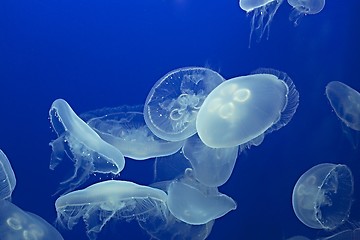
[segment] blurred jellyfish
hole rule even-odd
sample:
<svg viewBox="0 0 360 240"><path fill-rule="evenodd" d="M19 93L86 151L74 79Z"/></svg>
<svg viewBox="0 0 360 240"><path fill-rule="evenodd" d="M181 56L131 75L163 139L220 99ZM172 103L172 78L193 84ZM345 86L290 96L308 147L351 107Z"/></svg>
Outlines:
<svg viewBox="0 0 360 240"><path fill-rule="evenodd" d="M86 123L95 130L103 140L119 149L123 154L126 157L137 160L149 159L150 158L170 155L178 151L183 146L183 141L175 142L171 142L161 139L152 133L145 123L143 112L143 105L130 107L128 106L104 109L98 110L100 116L90 118Z"/></svg>
<svg viewBox="0 0 360 240"><path fill-rule="evenodd" d="M124 156L122 154L118 149L101 139L97 133L82 120L75 113L65 100L61 99L57 99L53 103L49 112L50 120L53 128L59 137L50 143L53 152L52 153L50 165L50 169L54 169L62 160L65 152L74 163L75 170L73 175L67 180L61 183L62 187L59 191L67 188L66 193L74 189L86 181L91 173L95 172L100 173L107 173L118 174L124 168L125 162Z"/></svg>
<svg viewBox="0 0 360 240"><path fill-rule="evenodd" d="M353 177L351 171L346 165L326 163L322 163L313 167L304 173L298 180L294 188L292 196L292 203L294 211L299 220L307 226L316 229L326 229L330 230L334 229L345 222L348 218L352 202L353 186Z"/></svg>
<svg viewBox="0 0 360 240"><path fill-rule="evenodd" d="M235 201L231 198L224 194L220 193L216 187L208 187L196 181L193 177L192 169L187 169L183 178L174 180L169 184L167 192L168 192L168 196L167 203L169 211L178 219L186 223L193 225L199 225L204 224L221 217L225 215L231 210L235 210L237 206Z"/></svg>
<svg viewBox="0 0 360 240"><path fill-rule="evenodd" d="M63 239L59 232L52 226L40 217L32 213L24 211L15 205L8 201L4 200L0 200L0 240L50 240L48 239L56 240L63 240Z"/></svg>
<svg viewBox="0 0 360 240"><path fill-rule="evenodd" d="M186 158L190 161L193 170L194 176L198 181L207 186L212 187L217 187L222 185L229 179L231 175L238 156L238 151L239 147L221 148L211 148L205 145L201 140L197 134L195 134L186 140L183 149L183 153Z"/></svg>
<svg viewBox="0 0 360 240"><path fill-rule="evenodd" d="M171 71L157 81L149 93L146 100L144 108L144 115L145 121L150 130L158 137L168 141L182 141L196 133L195 121L199 109L207 95L217 86L224 81L223 77L211 69L199 67L186 67Z"/></svg>
<svg viewBox="0 0 360 240"><path fill-rule="evenodd" d="M239 2L240 8L248 13L252 13L251 26L249 45L250 46L252 35L256 34L257 41L260 41L266 30L268 39L271 22L279 7L282 4L283 0L240 0Z"/></svg>
<svg viewBox="0 0 360 240"><path fill-rule="evenodd" d="M298 236L294 236L287 239L285 240L311 240L309 239L308 238L303 236L297 235Z"/></svg>
<svg viewBox="0 0 360 240"><path fill-rule="evenodd" d="M199 111L196 121L196 126L200 139L208 146L214 148L223 148L234 147L240 145L241 149L255 145L259 145L266 134L279 129L287 124L293 116L297 108L299 99L299 95L291 79L284 73L278 71L266 69L261 69L255 74L233 78L222 83L211 92L205 100Z"/></svg>
<svg viewBox="0 0 360 240"><path fill-rule="evenodd" d="M7 157L1 149L0 152L0 200L6 199L7 200L11 200L11 196L14 189L16 185L16 180L15 175L9 161Z"/></svg>
<svg viewBox="0 0 360 240"><path fill-rule="evenodd" d="M296 25L298 25L300 19L304 16L310 14L316 14L320 12L324 7L325 3L325 0L287 0L289 4L293 7L293 9L288 19Z"/></svg>

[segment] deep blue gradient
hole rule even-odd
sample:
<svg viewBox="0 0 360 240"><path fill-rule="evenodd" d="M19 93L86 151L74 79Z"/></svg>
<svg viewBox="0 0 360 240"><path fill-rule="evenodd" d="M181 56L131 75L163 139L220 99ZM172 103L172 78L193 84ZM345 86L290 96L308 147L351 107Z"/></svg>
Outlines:
<svg viewBox="0 0 360 240"><path fill-rule="evenodd" d="M186 66L206 66L220 72L226 79L247 74L260 67L272 68L286 72L292 79L300 94L300 105L291 122L285 127L266 136L264 142L259 147L253 147L240 155L231 178L220 190L236 200L239 208L216 221L209 239L260 240L281 240L294 235L304 235L310 238L331 235L331 232L309 229L298 220L292 210L291 201L292 188L301 174L314 165L324 162L347 164L353 173L355 181L354 203L350 221L340 228L345 229L360 220L360 147L353 149L325 95L325 85L331 81L341 81L360 91L360 31L358 10L360 6L358 0L342 1L327 0L324 10L317 15L305 16L296 27L287 19L292 9L285 1L276 14L271 26L269 39L264 38L260 43L253 42L249 49L250 16L240 9L237 0L131 0L127 1L111 0L1 0L0 8L0 147L6 154L12 164L17 180L17 186L13 194L13 203L25 210L34 212L53 224L56 217L54 204L59 181L73 172L70 161L52 172L48 167L51 151L48 143L57 137L50 127L48 112L52 102L57 98L64 98L78 114L94 109L113 106L142 104L153 84L162 76L173 69ZM135 223L116 222L106 227L99 236L98 240L133 239L150 239ZM127 160L125 169L118 178L144 184L151 184L153 176L152 160L142 162ZM86 240L84 224L79 224L73 231L60 230L65 239ZM92 176L87 184L101 181L99 176ZM111 178L103 175L101 180Z"/></svg>

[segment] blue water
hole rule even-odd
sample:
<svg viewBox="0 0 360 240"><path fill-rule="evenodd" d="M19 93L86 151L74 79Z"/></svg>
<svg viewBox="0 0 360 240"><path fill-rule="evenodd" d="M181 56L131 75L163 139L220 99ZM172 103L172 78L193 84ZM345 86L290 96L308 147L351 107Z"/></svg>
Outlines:
<svg viewBox="0 0 360 240"><path fill-rule="evenodd" d="M292 79L300 94L300 105L291 122L285 127L266 136L264 142L240 155L231 178L220 190L233 198L238 203L238 208L216 221L209 239L260 240L281 240L294 235L303 235L313 238L334 233L307 228L298 220L292 210L291 201L292 188L301 174L314 165L324 162L347 164L352 171L355 181L354 202L350 218L351 223L360 223L360 205L357 200L360 196L360 146L353 148L325 95L325 85L331 81L341 81L360 91L360 82L358 72L360 68L360 32L358 10L360 6L357 0L343 1L328 0L323 11L316 15L305 16L296 28L288 19L291 8L285 1L276 14L271 25L269 39L264 38L260 43L252 42L249 49L250 17L239 6L237 0L140 0L136 1L52 0L2 0L0 5L0 147L11 161L17 180L17 185L12 197L13 203L25 210L35 213L53 224L56 217L54 204L59 181L64 179L63 175L71 174L72 168L63 167L55 171L48 169L51 151L48 143L57 137L50 127L48 112L53 101L58 98L64 98L79 113L103 107L142 104L153 84L166 73L177 68L187 66L206 66L218 71L226 78L245 75L260 67L268 67L286 72ZM129 239L146 239L150 238L134 223L116 222L106 227L99 236L98 240ZM141 184L150 184L153 176L153 161L143 162L127 161L126 166L119 179L136 181ZM59 229L65 239L87 240L84 225L80 224L71 231ZM100 181L100 176L92 176L87 184ZM347 223L341 229L351 225ZM103 176L101 180L111 177Z"/></svg>

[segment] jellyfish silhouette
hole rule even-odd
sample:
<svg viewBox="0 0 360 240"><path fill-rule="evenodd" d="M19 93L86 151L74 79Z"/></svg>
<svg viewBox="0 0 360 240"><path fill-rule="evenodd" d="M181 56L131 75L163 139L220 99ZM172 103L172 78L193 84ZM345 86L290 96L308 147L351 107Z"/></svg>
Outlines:
<svg viewBox="0 0 360 240"><path fill-rule="evenodd" d="M282 4L283 0L240 0L239 2L240 8L247 12L248 14L252 14L251 23L251 28L249 40L249 48L252 40L252 35L255 34L258 42L261 40L266 31L267 39L269 36L270 26L273 18L281 4Z"/></svg>
<svg viewBox="0 0 360 240"><path fill-rule="evenodd" d="M294 23L295 26L299 24L299 20L304 16L310 14L316 14L318 13L324 8L325 4L325 0L287 0L288 2L293 8L292 12L290 13L289 20Z"/></svg>
<svg viewBox="0 0 360 240"><path fill-rule="evenodd" d="M11 196L14 189L16 185L16 178L10 163L7 157L1 149L0 152L0 200L2 199L11 200Z"/></svg>

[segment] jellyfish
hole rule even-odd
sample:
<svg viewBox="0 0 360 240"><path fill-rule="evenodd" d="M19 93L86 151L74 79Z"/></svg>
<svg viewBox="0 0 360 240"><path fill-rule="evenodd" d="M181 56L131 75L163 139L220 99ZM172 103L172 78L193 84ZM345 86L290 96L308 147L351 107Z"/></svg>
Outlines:
<svg viewBox="0 0 360 240"><path fill-rule="evenodd" d="M219 74L211 69L200 67L186 67L171 71L157 81L149 93L146 100L144 108L144 118L147 125L154 134L160 138L169 141L182 141L196 133L195 121L199 109L207 95L217 86L224 81L223 77Z"/></svg>
<svg viewBox="0 0 360 240"><path fill-rule="evenodd" d="M86 123L95 130L101 138L121 151L125 157L128 157L135 160L142 160L157 157L165 156L173 154L179 150L183 146L183 141L173 142L167 141L160 138L153 134L147 126L145 122L142 110L143 110L143 105L130 107L127 106L112 108L108 108L103 110L99 110L101 116L90 118Z"/></svg>
<svg viewBox="0 0 360 240"><path fill-rule="evenodd" d="M11 196L14 189L16 185L16 178L10 163L7 157L1 149L0 151L0 200L6 199L7 200L11 200Z"/></svg>
<svg viewBox="0 0 360 240"><path fill-rule="evenodd" d="M226 81L221 84L212 91L205 100L198 113L196 121L196 126L200 139L208 146L212 148L223 148L234 147L240 145L240 148L248 147L261 144L266 134L279 129L287 124L291 119L296 111L299 99L299 95L291 79L284 73L278 71L266 69L261 69L254 74L246 76L237 77Z"/></svg>
<svg viewBox="0 0 360 240"><path fill-rule="evenodd" d="M294 236L287 239L285 240L309 240L309 238L303 236L297 235L298 236Z"/></svg>
<svg viewBox="0 0 360 240"><path fill-rule="evenodd" d="M358 229L350 230L346 230L336 233L331 236L323 238L316 239L319 240L359 240L360 238L360 228L356 228Z"/></svg>
<svg viewBox="0 0 360 240"><path fill-rule="evenodd" d="M281 4L282 4L283 0L240 0L239 2L240 8L248 13L252 13L251 26L249 45L250 46L253 34L256 34L257 41L261 40L265 32L267 32L267 39L269 36L270 26L273 18Z"/></svg>
<svg viewBox="0 0 360 240"><path fill-rule="evenodd" d="M296 25L298 25L300 19L304 16L310 14L316 14L320 12L324 7L325 3L325 0L287 0L289 4L293 7L293 9L288 19Z"/></svg>
<svg viewBox="0 0 360 240"><path fill-rule="evenodd" d="M225 215L232 210L235 210L237 206L235 201L227 195L220 193L216 187L208 187L200 183L194 179L192 169L186 169L185 173L183 178L176 179L169 184L167 192L168 196L167 203L169 211L178 219L186 223L193 225L198 225L205 224L211 221L219 218Z"/></svg>
<svg viewBox="0 0 360 240"><path fill-rule="evenodd" d="M56 229L43 219L37 215L29 212L24 211L15 205L8 201L4 200L0 200L0 240L46 240L50 239L55 240L64 240L60 234Z"/></svg>
<svg viewBox="0 0 360 240"><path fill-rule="evenodd" d="M293 190L292 199L293 210L300 221L307 226L311 228L320 229L333 230L346 221L349 215L352 202L353 186L353 177L351 172L347 165L327 163L322 163L311 168L302 175L298 180Z"/></svg>
<svg viewBox="0 0 360 240"><path fill-rule="evenodd" d="M336 114L346 126L356 131L360 131L360 93L345 84L341 82L335 81L331 81L333 82L328 83L326 87L326 95L332 107Z"/></svg>
<svg viewBox="0 0 360 240"><path fill-rule="evenodd" d="M201 140L197 134L195 134L186 140L183 149L183 154L191 163L192 168L194 173L194 177L200 182L205 185L211 187L218 187L222 185L230 178L238 156L238 146L227 148L211 148L205 145Z"/></svg>
<svg viewBox="0 0 360 240"><path fill-rule="evenodd" d="M91 173L106 173L119 174L124 167L125 161L123 154L118 149L101 139L97 133L82 120L79 118L66 101L62 99L56 99L53 103L49 112L50 120L53 128L59 137L50 143L53 152L51 156L50 169L54 169L62 160L65 152L74 163L75 170L73 175L68 179L61 183L62 187L59 191L67 188L66 193L74 189L86 181Z"/></svg>
<svg viewBox="0 0 360 240"><path fill-rule="evenodd" d="M55 203L57 214L57 222L66 228L71 229L79 222L81 217L85 223L87 230L87 235L91 240L96 239L98 233L102 230L106 223L113 219L130 221L131 220L145 221L151 215L162 215L166 209L167 194L162 190L136 184L136 183L125 181L109 180L94 184L82 190L78 190L71 192L59 197Z"/></svg>

